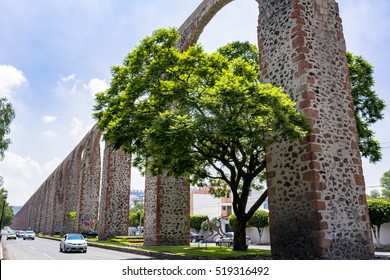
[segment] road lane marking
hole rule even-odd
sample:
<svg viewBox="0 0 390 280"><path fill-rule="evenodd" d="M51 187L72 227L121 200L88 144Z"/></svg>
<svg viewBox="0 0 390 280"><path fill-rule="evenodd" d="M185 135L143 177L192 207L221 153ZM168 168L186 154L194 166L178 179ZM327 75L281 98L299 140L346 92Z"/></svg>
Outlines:
<svg viewBox="0 0 390 280"><path fill-rule="evenodd" d="M48 258L53 260L55 259L46 253L43 254L43 255Z"/></svg>
<svg viewBox="0 0 390 280"><path fill-rule="evenodd" d="M36 250L36 248L32 246L29 246L31 249Z"/></svg>

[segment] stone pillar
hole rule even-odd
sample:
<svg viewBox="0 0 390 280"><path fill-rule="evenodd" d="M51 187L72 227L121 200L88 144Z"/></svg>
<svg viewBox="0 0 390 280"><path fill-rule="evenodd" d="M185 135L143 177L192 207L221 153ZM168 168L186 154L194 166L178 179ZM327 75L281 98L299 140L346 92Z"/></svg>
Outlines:
<svg viewBox="0 0 390 280"><path fill-rule="evenodd" d="M190 199L189 185L185 177L177 178L161 175L156 177L147 175L145 179L145 203L144 246L151 246L176 245L188 245L189 241L190 227L189 223Z"/></svg>
<svg viewBox="0 0 390 280"><path fill-rule="evenodd" d="M55 191L54 178L54 171L48 178L46 181L47 194L46 198L47 202L46 208L45 219L45 224L43 229L43 233L48 234L53 234L52 228L53 230L54 210Z"/></svg>
<svg viewBox="0 0 390 280"><path fill-rule="evenodd" d="M296 103L299 110L309 117L313 130L303 143L275 143L267 148L267 180L269 201L271 245L273 255L283 259L368 259L373 257L373 249L360 153L358 147L358 136L355 121L346 57L346 49L338 6L335 0L258 0L260 12L259 21L259 45L262 82L282 87Z"/></svg>
<svg viewBox="0 0 390 280"><path fill-rule="evenodd" d="M83 233L92 230L91 225L97 222L98 218L99 195L100 187L101 166L100 149L100 143L101 133L96 126L89 132L84 140L84 148L81 154L79 175L80 195L80 200L78 232L82 232Z"/></svg>
<svg viewBox="0 0 390 280"><path fill-rule="evenodd" d="M98 232L99 240L105 240L118 235L128 235L130 190L131 162L131 158L119 150L115 151L106 146L104 153L101 193L99 216L99 221Z"/></svg>
<svg viewBox="0 0 390 280"><path fill-rule="evenodd" d="M30 209L30 219L28 225L26 229L30 229L39 232L40 230L41 211L44 198L42 187L41 187L33 194L32 199L32 206Z"/></svg>
<svg viewBox="0 0 390 280"><path fill-rule="evenodd" d="M59 234L63 232L63 229L65 217L65 206L64 202L65 198L64 175L65 170L64 169L64 163L61 163L56 169L53 174L54 178L53 180L54 196L53 208L54 210L53 217L53 221L52 225L51 234Z"/></svg>
<svg viewBox="0 0 390 280"><path fill-rule="evenodd" d="M63 233L76 232L78 231L79 216L79 212L81 200L80 198L81 188L79 181L80 160L84 146L82 143L75 148L65 160L64 164L65 172L66 176L64 178L65 182L64 186L66 195L64 197L64 207L65 213L64 220ZM73 212L77 213L75 219L66 216Z"/></svg>

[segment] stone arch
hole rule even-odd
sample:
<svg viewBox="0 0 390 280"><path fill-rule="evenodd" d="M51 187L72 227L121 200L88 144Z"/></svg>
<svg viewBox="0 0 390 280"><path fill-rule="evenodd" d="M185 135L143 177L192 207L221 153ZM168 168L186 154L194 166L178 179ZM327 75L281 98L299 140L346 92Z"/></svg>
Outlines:
<svg viewBox="0 0 390 280"><path fill-rule="evenodd" d="M259 4L258 42L260 55L262 82L284 87L297 106L310 120L313 130L304 143L299 144L282 142L267 146L267 181L270 215L271 246L273 255L283 259L366 259L374 257L374 253L366 200L361 158L358 148L357 132L345 53L345 43L336 0L256 0ZM149 245L178 244L188 243L189 223L189 186L181 179L160 176L156 178L146 178L148 182L145 187L145 212L149 212L149 221L145 216L145 241ZM47 189L51 184L50 180L30 198L15 217L15 226L28 227L36 220L35 226L40 229L42 221L54 224L44 226L55 230L57 224L64 225L60 230L75 229L76 225L66 225L65 217L66 211L81 208L75 200L80 197L79 186L71 186L81 182L81 189L86 181L80 180L79 161L87 144L83 140L55 171L55 192L48 194ZM106 148L103 165L99 234L101 239L127 232L130 184L130 157ZM182 38L176 47L183 51L196 42L205 27L217 12L234 0L204 0L179 29ZM90 168L86 168L80 178L91 176L95 181L91 183L92 193L96 193L100 172L92 172ZM46 213L38 210L44 199L53 203L56 215L48 218ZM97 150L101 135L95 128L84 138L91 140L91 150ZM85 164L90 166L95 161L100 163L100 156L92 151L88 157L86 150L83 159L91 157ZM164 221L171 226L162 230ZM96 201L96 196L92 195L90 201ZM97 213L96 209L90 213Z"/></svg>
<svg viewBox="0 0 390 280"><path fill-rule="evenodd" d="M259 5L258 41L260 56L262 82L284 87L286 91L297 104L297 108L310 119L313 131L304 143L298 145L291 143L275 143L267 148L267 181L271 224L270 222L272 254L278 258L329 259L367 259L373 257L373 249L360 156L357 143L357 133L345 54L346 49L337 0L256 0ZM182 38L177 45L178 50L183 51L196 42L205 27L217 12L233 0L204 0L179 29ZM337 166L338 174L330 170L330 166ZM335 212L343 213L340 218ZM162 203L156 207L164 207ZM329 176L333 178L330 183Z"/></svg>
<svg viewBox="0 0 390 280"><path fill-rule="evenodd" d="M204 0L179 28L178 31L180 33L181 37L176 47L181 51L185 51L192 45L196 43L204 29L212 19L219 11L233 0Z"/></svg>

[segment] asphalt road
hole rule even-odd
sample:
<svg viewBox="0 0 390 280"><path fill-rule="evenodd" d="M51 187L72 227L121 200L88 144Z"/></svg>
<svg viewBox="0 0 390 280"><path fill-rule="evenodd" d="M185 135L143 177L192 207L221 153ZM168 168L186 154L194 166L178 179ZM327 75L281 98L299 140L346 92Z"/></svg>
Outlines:
<svg viewBox="0 0 390 280"><path fill-rule="evenodd" d="M150 257L142 255L116 251L93 247L89 246L86 253L73 252L69 253L64 253L59 251L60 243L59 241L51 240L37 237L35 240L25 240L18 238L15 240L6 240L6 236L3 236L2 242L3 252L3 259L6 260L140 260L151 259Z"/></svg>

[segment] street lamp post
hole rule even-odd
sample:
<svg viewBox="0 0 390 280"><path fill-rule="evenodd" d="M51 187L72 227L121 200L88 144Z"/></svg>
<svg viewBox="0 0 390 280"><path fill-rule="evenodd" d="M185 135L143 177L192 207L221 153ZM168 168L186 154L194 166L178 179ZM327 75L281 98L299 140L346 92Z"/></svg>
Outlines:
<svg viewBox="0 0 390 280"><path fill-rule="evenodd" d="M2 239L2 235L1 231L3 226L3 221L5 209L5 205L7 197L6 193L5 195L4 193L3 200L3 204L1 217L0 224L0 240Z"/></svg>

